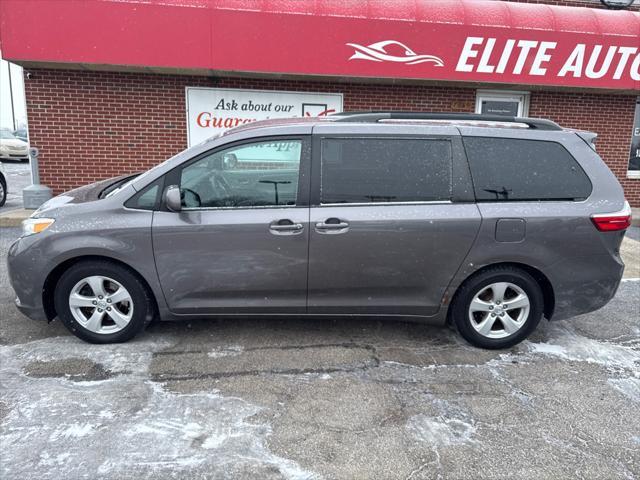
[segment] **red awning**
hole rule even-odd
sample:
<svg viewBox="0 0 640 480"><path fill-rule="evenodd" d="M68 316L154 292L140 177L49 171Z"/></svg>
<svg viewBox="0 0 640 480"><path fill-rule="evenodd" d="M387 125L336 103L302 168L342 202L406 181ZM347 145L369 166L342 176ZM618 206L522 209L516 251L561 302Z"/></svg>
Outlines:
<svg viewBox="0 0 640 480"><path fill-rule="evenodd" d="M313 1L277 0L4 0L0 1L0 42L3 58L25 64L50 63L102 65L275 74L410 79L564 86L640 91L640 13L482 0L321 0Z"/></svg>

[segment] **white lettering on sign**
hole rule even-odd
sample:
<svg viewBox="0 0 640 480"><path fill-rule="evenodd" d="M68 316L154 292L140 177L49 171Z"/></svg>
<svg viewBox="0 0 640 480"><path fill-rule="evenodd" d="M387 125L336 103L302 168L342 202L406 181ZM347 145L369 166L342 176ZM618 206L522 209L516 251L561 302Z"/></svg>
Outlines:
<svg viewBox="0 0 640 480"><path fill-rule="evenodd" d="M458 59L456 71L467 72L541 76L548 75L579 78L599 79L609 76L618 81L627 75L633 80L640 81L640 49L636 47L595 45L577 44L563 60L558 71L550 71L550 63L558 47L558 42L519 39L507 39L501 42L496 38L467 37Z"/></svg>
<svg viewBox="0 0 640 480"><path fill-rule="evenodd" d="M188 145L194 145L212 136L234 127L255 121L274 118L323 116L342 112L343 99L342 94L293 92L187 87L186 92L187 111Z"/></svg>
<svg viewBox="0 0 640 480"><path fill-rule="evenodd" d="M547 68L542 66L543 63L548 63L551 59L551 55L548 51L555 49L557 45L557 42L546 42L544 41L540 43L540 47L537 51L531 69L531 75L545 75L547 72Z"/></svg>

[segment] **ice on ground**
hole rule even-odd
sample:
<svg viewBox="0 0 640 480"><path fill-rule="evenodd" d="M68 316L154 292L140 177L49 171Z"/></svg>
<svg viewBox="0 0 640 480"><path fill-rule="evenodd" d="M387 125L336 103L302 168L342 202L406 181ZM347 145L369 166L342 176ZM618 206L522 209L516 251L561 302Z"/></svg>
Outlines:
<svg viewBox="0 0 640 480"><path fill-rule="evenodd" d="M524 342L530 352L540 354L558 357L564 360L592 363L615 369L623 369L636 371L640 365L640 341L627 344L616 344L589 338L576 333L567 326L551 326L552 335L548 342Z"/></svg>
<svg viewBox="0 0 640 480"><path fill-rule="evenodd" d="M415 415L408 419L407 427L412 434L419 440L427 443L434 447L464 444L474 442L473 436L477 429L474 421L469 414L456 405L452 404L446 400L438 399L429 395L433 408L437 411L438 415L431 416L424 414Z"/></svg>
<svg viewBox="0 0 640 480"><path fill-rule="evenodd" d="M409 429L417 439L438 446L444 446L468 443L473 441L473 435L476 431L476 427L472 424L455 418L446 418L442 416L436 417L431 417L421 414L410 418L408 424Z"/></svg>
<svg viewBox="0 0 640 480"><path fill-rule="evenodd" d="M627 377L629 378L613 379L609 379L609 382L614 388L633 401L640 403L640 378Z"/></svg>
<svg viewBox="0 0 640 480"><path fill-rule="evenodd" d="M207 355L211 358L219 358L231 356L236 356L240 354L244 351L243 347L238 345L234 345L228 347L216 349L211 350Z"/></svg>
<svg viewBox="0 0 640 480"><path fill-rule="evenodd" d="M161 385L149 380L148 367L154 353L171 345L167 339L147 340L118 345L89 345L72 338L53 338L20 345L0 347L0 372L2 395L10 410L0 429L0 442L3 448L0 477L4 479L33 478L59 478L59 472L64 470L66 478L171 478L184 476L213 478L274 476L295 479L315 477L293 462L273 454L265 447L265 440L271 431L270 426L253 419L261 409L240 399L209 393L181 394L165 391ZM47 361L61 360L69 357L89 358L114 374L104 381L74 382L63 376L38 378L26 376L23 370L25 365L34 360Z"/></svg>

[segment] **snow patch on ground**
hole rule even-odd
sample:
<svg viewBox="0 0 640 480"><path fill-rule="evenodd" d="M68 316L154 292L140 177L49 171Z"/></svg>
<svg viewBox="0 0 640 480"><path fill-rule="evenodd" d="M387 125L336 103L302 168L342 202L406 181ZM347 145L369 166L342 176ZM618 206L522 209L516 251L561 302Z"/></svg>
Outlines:
<svg viewBox="0 0 640 480"><path fill-rule="evenodd" d="M552 330L552 335L549 341L540 343L530 342L525 343L531 353L558 357L564 360L592 363L616 369L637 370L640 365L640 352L637 345L631 344L626 345L616 344L589 338L578 334L564 326L555 326Z"/></svg>
<svg viewBox="0 0 640 480"><path fill-rule="evenodd" d="M469 443L473 441L472 436L476 432L476 428L473 424L457 419L451 419L440 416L438 417L431 417L421 414L410 418L408 424L408 428L418 440L439 446L455 445Z"/></svg>
<svg viewBox="0 0 640 480"><path fill-rule="evenodd" d="M630 399L635 402L640 403L640 378L627 377L629 378L613 379L609 379L609 383L617 390Z"/></svg>
<svg viewBox="0 0 640 480"><path fill-rule="evenodd" d="M87 436L93 434L95 429L96 425L88 423L82 424L78 423L74 423L69 425L66 425L62 428L56 430L52 433L50 437L50 441L54 442L63 437L67 438L72 437L78 438Z"/></svg>
<svg viewBox="0 0 640 480"><path fill-rule="evenodd" d="M554 326L552 332L551 339L547 342L536 343L532 342L525 342L531 353L557 357L563 360L592 363L605 367L608 372L613 373L616 377L609 378L608 383L616 390L635 402L640 402L640 338L634 338L621 344L593 339L580 335L567 326ZM631 376L627 376L630 371Z"/></svg>
<svg viewBox="0 0 640 480"><path fill-rule="evenodd" d="M444 400L435 398L429 395L431 402L438 414L431 416L424 414L415 415L409 418L407 427L414 437L435 447L465 444L474 442L473 436L476 432L477 428L474 421L469 414L456 405Z"/></svg>
<svg viewBox="0 0 640 480"><path fill-rule="evenodd" d="M235 346L229 346L229 347L211 350L207 355L211 358L217 358L240 355L244 350L242 346L233 345Z"/></svg>
<svg viewBox="0 0 640 480"><path fill-rule="evenodd" d="M3 400L9 404L10 410L0 429L0 443L3 447L0 477L4 479L33 478L59 478L59 472L64 471L67 478L181 478L187 475L194 478L264 477L275 472L286 478L305 479L315 477L293 462L272 454L266 447L265 439L271 432L270 425L251 421L261 409L238 398L229 398L213 393L175 394L149 379L148 367L154 353L172 345L168 339L157 338L117 345L88 345L70 337L41 340L20 345L0 347L0 375ZM71 358L89 358L116 375L96 382L74 382L64 377L33 378L25 375L23 367L34 360L49 361Z"/></svg>

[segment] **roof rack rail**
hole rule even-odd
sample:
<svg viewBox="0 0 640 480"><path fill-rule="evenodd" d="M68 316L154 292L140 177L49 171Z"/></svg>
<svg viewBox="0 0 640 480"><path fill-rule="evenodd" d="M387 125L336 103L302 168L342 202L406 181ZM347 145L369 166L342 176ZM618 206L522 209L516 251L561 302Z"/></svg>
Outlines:
<svg viewBox="0 0 640 480"><path fill-rule="evenodd" d="M343 122L357 122L374 123L384 120L441 120L464 121L477 121L527 124L529 128L541 130L562 130L561 126L554 122L546 119L482 114L456 113L414 112L390 111L384 112L364 111L358 112L344 112L332 115L332 117L338 117L334 121Z"/></svg>

